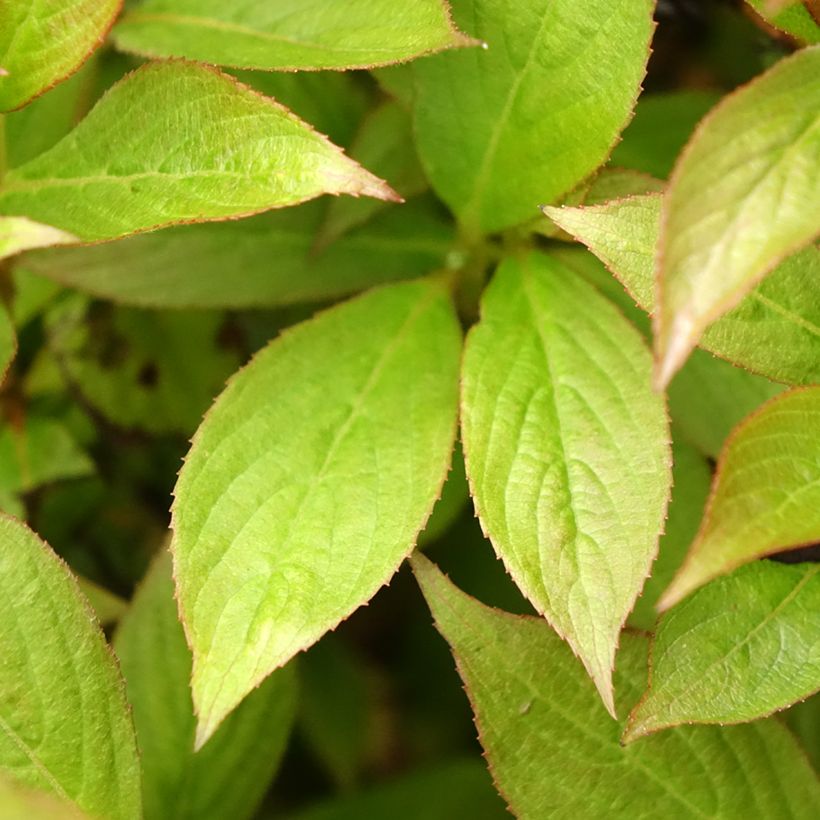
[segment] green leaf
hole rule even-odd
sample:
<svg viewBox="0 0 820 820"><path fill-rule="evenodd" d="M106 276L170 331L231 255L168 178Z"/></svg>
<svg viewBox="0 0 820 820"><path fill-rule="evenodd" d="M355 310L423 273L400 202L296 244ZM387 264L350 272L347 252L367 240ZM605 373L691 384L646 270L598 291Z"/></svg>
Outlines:
<svg viewBox="0 0 820 820"><path fill-rule="evenodd" d="M163 308L223 307L240 308L275 306L336 298L378 284L418 276L441 266L453 242L453 231L439 216L429 199L410 201L401 208L393 208L319 252L314 251L314 243L325 212L324 203L315 202L238 221L173 228L100 245L49 250L28 254L20 262L21 268L104 298L132 305Z"/></svg>
<svg viewBox="0 0 820 820"><path fill-rule="evenodd" d="M79 241L78 237L47 225L38 223L24 217L0 217L0 260L13 256L21 252L35 248L69 244Z"/></svg>
<svg viewBox="0 0 820 820"><path fill-rule="evenodd" d="M323 193L365 195L388 199L396 197L388 187L344 155L342 151L274 101L205 66L178 61L146 64L114 86L71 133L48 151L7 174L0 195L0 213L27 217L77 235L83 241L99 241L182 222L226 219L304 202Z"/></svg>
<svg viewBox="0 0 820 820"><path fill-rule="evenodd" d="M792 5L782 9L773 11L768 8L765 0L746 0L768 23L783 31L792 35L802 42L808 44L815 44L820 43L820 27L810 13L806 6L801 3L796 2Z"/></svg>
<svg viewBox="0 0 820 820"><path fill-rule="evenodd" d="M292 816L289 820L391 820L453 820L458 817L473 820L509 820L510 816L500 798L495 793L485 767L479 761L464 759L443 762L428 770L415 771L350 797L330 801Z"/></svg>
<svg viewBox="0 0 820 820"><path fill-rule="evenodd" d="M582 660L609 710L614 714L611 676L620 630L644 583L656 553L670 487L669 433L663 399L650 389L651 357L637 331L592 287L551 257L533 254L522 261L505 260L484 296L480 321L467 338L462 377L462 433L468 477L481 523L518 586Z"/></svg>
<svg viewBox="0 0 820 820"><path fill-rule="evenodd" d="M717 458L724 443L734 427L746 416L760 407L763 403L784 391L784 387L714 357L704 351L696 350L673 379L668 389L668 398L671 418L687 440L693 444L705 455L713 459Z"/></svg>
<svg viewBox="0 0 820 820"><path fill-rule="evenodd" d="M734 306L784 258L811 240L820 230L820 174L816 165L820 149L820 47L813 46L782 60L766 73L728 97L702 121L675 168L664 202L663 228L658 253L659 308L654 314L657 382L664 386L685 360L707 326Z"/></svg>
<svg viewBox="0 0 820 820"><path fill-rule="evenodd" d="M280 0L273 4L265 0L251 0L241 3L227 3L222 0L144 0L124 15L114 32L115 43L121 49L152 57L180 56L195 60L229 66L281 71L365 68L405 61L435 51L470 44L470 40L453 28L445 3L440 0L417 0L400 4L387 0Z"/></svg>
<svg viewBox="0 0 820 820"><path fill-rule="evenodd" d="M0 7L0 66L4 70L0 74L0 112L19 108L75 71L102 41L122 5L122 0L5 0Z"/></svg>
<svg viewBox="0 0 820 820"><path fill-rule="evenodd" d="M662 93L642 94L638 102L634 118L623 132L621 142L615 147L610 158L611 164L644 172L659 178L667 179L680 152L698 122L721 97L717 92L697 89L685 89Z"/></svg>
<svg viewBox="0 0 820 820"><path fill-rule="evenodd" d="M705 330L697 344L713 353L770 378L792 384L810 384L820 381L820 291L816 286L820 273L820 249L811 246L783 261L733 309L719 318ZM544 208L548 217L582 242L606 264L643 309L654 312L654 262L660 227L662 200L660 195L650 194L588 207Z"/></svg>
<svg viewBox="0 0 820 820"><path fill-rule="evenodd" d="M680 566L695 535L708 497L711 480L711 471L705 458L691 445L682 440L674 439L672 450L673 454L672 493L664 532L659 543L658 556L652 566L651 573L629 617L629 624L634 627L651 631L657 619L656 603Z"/></svg>
<svg viewBox="0 0 820 820"><path fill-rule="evenodd" d="M7 516L0 516L0 603L3 613L0 628L0 772L31 788L46 790L76 805L91 816L116 820L140 817L139 765L133 731L117 666L87 604L64 563L24 524Z"/></svg>
<svg viewBox="0 0 820 820"><path fill-rule="evenodd" d="M796 704L782 714L783 721L797 737L807 754L815 769L820 773L820 694L816 694L803 702Z"/></svg>
<svg viewBox="0 0 820 820"><path fill-rule="evenodd" d="M88 820L88 816L83 813L73 804L45 791L26 789L4 775L0 775L0 815L7 820Z"/></svg>
<svg viewBox="0 0 820 820"><path fill-rule="evenodd" d="M140 429L155 433L176 431L189 435L195 430L202 416L240 361L236 352L220 344L220 334L225 322L224 315L212 312L178 312L150 311L89 303L83 296L61 302L48 316L49 344L65 381L113 423L128 429Z"/></svg>
<svg viewBox="0 0 820 820"><path fill-rule="evenodd" d="M791 548L820 541L820 387L792 389L774 398L736 427L722 449L708 505L698 535L691 547L685 563L665 592L659 606L668 609L705 582L759 557Z"/></svg>
<svg viewBox="0 0 820 820"><path fill-rule="evenodd" d="M651 0L603 0L589 0L582 5L573 0L459 0L453 4L456 21L487 44L487 48L440 55L414 64L415 82L414 122L420 157L433 187L470 231L496 231L536 217L538 204L554 201L577 185L604 161L631 114L645 70L653 28Z"/></svg>
<svg viewBox="0 0 820 820"><path fill-rule="evenodd" d="M79 586L92 608L99 622L105 626L118 622L128 608L128 602L96 583L86 578L77 576L77 581Z"/></svg>
<svg viewBox="0 0 820 820"><path fill-rule="evenodd" d="M414 544L442 487L452 450L456 414L460 332L451 304L440 282L427 281L389 286L369 293L286 331L234 377L200 427L177 483L173 513L175 572L180 608L194 655L193 689L200 745L254 686L349 615L387 582Z"/></svg>
<svg viewBox="0 0 820 820"><path fill-rule="evenodd" d="M805 698L820 688L820 566L810 564L790 566L759 560L705 586L661 619L650 650L650 687L632 713L624 739L630 741L664 728L685 723L741 723L763 717Z"/></svg>
<svg viewBox="0 0 820 820"><path fill-rule="evenodd" d="M408 112L397 102L387 102L371 113L364 122L350 149L350 155L364 166L370 168L381 178L388 180L393 188L404 198L424 192L427 184L414 147L411 121ZM317 238L318 246L323 247L342 236L350 230L367 222L377 213L387 207L386 203L370 198L355 199L337 199L329 202L325 219Z"/></svg>
<svg viewBox="0 0 820 820"><path fill-rule="evenodd" d="M144 811L145 820L214 820L250 818L265 792L282 756L295 711L296 677L292 666L277 672L247 698L200 752L194 753L195 720L189 685L192 661L175 605L170 555L163 551L151 565L115 638L115 648L125 676L128 696L133 710L142 762Z"/></svg>
<svg viewBox="0 0 820 820"><path fill-rule="evenodd" d="M5 307L0 306L0 384L4 380L9 367L17 351L17 339L14 324L11 317Z"/></svg>
<svg viewBox="0 0 820 820"><path fill-rule="evenodd" d="M412 563L439 630L450 644L473 707L480 738L497 786L519 818L663 817L741 819L750 817L813 818L820 796L820 787L805 757L788 731L774 721L722 729L715 727L682 727L625 748L619 742L619 726L607 716L588 681L583 678L571 653L540 619L515 616L485 607L458 590L428 560L416 555ZM639 635L624 633L620 652L617 691L625 707L637 696L645 681L647 640Z"/></svg>

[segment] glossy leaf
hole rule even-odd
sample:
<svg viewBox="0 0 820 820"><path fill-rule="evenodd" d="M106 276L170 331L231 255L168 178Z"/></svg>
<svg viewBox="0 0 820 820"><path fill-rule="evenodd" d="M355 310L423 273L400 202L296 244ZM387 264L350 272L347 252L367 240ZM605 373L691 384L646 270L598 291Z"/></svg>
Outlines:
<svg viewBox="0 0 820 820"><path fill-rule="evenodd" d="M0 217L0 260L34 248L68 244L79 241L77 237L55 228L35 222L24 217Z"/></svg>
<svg viewBox="0 0 820 820"><path fill-rule="evenodd" d="M735 307L707 328L698 342L700 346L720 356L773 379L795 384L810 384L820 381L820 291L816 286L820 273L820 249L812 246L789 257L781 263ZM608 266L642 308L654 312L654 261L660 227L662 200L660 195L650 194L588 207L545 208L546 214L566 231L580 240Z"/></svg>
<svg viewBox="0 0 820 820"><path fill-rule="evenodd" d="M170 555L164 551L153 563L115 637L115 649L120 660L135 721L142 762L145 820L218 820L250 818L268 786L281 758L294 716L296 693L295 669L289 667L274 674L235 711L203 749L194 753L195 720L189 685L192 661L175 605Z"/></svg>
<svg viewBox="0 0 820 820"><path fill-rule="evenodd" d="M651 0L590 0L581 5L574 0L534 0L525 4L512 0L459 0L453 4L456 22L487 44L487 48L440 55L415 63L414 117L418 151L432 185L470 231L493 232L536 217L538 204L555 201L602 164L631 114L644 74L653 27Z"/></svg>
<svg viewBox="0 0 820 820"><path fill-rule="evenodd" d="M5 0L0 7L0 66L4 70L0 75L0 112L13 110L20 107L75 71L101 42L121 7L123 0Z"/></svg>
<svg viewBox="0 0 820 820"><path fill-rule="evenodd" d="M658 250L658 308L654 315L658 384L665 385L685 360L707 326L733 307L785 257L810 241L820 230L820 172L816 161L820 151L820 46L802 50L776 64L772 69L726 99L704 119L676 165L664 203L663 227Z"/></svg>
<svg viewBox="0 0 820 820"><path fill-rule="evenodd" d="M669 608L708 580L764 555L820 541L820 387L790 390L770 401L734 429L721 454L709 502L701 527L684 564L661 600L661 608Z"/></svg>
<svg viewBox="0 0 820 820"><path fill-rule="evenodd" d="M513 616L484 606L455 588L433 565L418 555L412 563L440 632L450 644L474 711L479 735L497 786L519 818L635 817L722 818L729 820L757 817L813 818L820 796L820 787L805 757L787 730L773 722L721 729L714 727L682 727L624 748L619 741L620 727L606 714L588 681L584 679L570 652L539 618ZM625 706L637 696L645 681L647 640L626 632L621 639L617 692Z"/></svg>
<svg viewBox="0 0 820 820"><path fill-rule="evenodd" d="M114 32L114 40L119 48L150 57L180 56L195 60L228 66L282 71L365 68L405 61L435 51L470 44L470 40L453 28L444 0L416 0L406 3L376 0L279 0L273 4L265 0L251 0L241 3L226 3L221 0L144 0L124 15Z"/></svg>
<svg viewBox="0 0 820 820"><path fill-rule="evenodd" d="M810 564L792 566L759 560L705 586L661 619L651 647L650 682L647 692L631 714L625 740L630 741L658 730L686 723L739 723L757 719L805 698L820 688L820 567Z"/></svg>
<svg viewBox="0 0 820 820"><path fill-rule="evenodd" d="M114 86L71 133L48 151L7 174L0 195L0 213L27 217L91 241L103 240L177 223L225 219L296 204L326 193L395 198L392 191L290 112L231 78L205 66L177 61L146 64Z"/></svg>
<svg viewBox="0 0 820 820"><path fill-rule="evenodd" d="M711 471L705 458L694 446L676 438L673 442L673 454L672 493L663 535L660 538L658 556L651 568L651 572L629 617L629 625L649 631L653 631L657 618L656 604L658 600L684 559L688 548L695 536L708 497L711 481Z"/></svg>
<svg viewBox="0 0 820 820"><path fill-rule="evenodd" d="M41 540L22 523L5 515L0 516L0 604L3 612L0 633L0 771L26 787L48 791L93 816L121 820L141 817L137 750L120 675L100 629L68 569Z"/></svg>
<svg viewBox="0 0 820 820"><path fill-rule="evenodd" d="M427 273L441 266L452 244L452 231L437 214L427 199L389 210L319 252L312 250L326 209L318 202L226 223L178 227L99 245L41 251L24 256L20 262L20 269L47 276L67 286L130 305L165 308L220 307L240 308L274 306L331 299L371 286Z"/></svg>
<svg viewBox="0 0 820 820"><path fill-rule="evenodd" d="M609 710L614 713L611 677L620 630L642 587L656 553L670 488L669 434L663 400L650 389L651 357L637 331L593 288L552 258L534 253L522 261L505 260L484 295L480 322L468 337L463 365L462 434L469 482L482 525L518 586L582 660Z"/></svg>
<svg viewBox="0 0 820 820"><path fill-rule="evenodd" d="M199 428L176 487L173 516L175 571L181 614L194 655L193 694L199 720L198 739L200 745L255 685L354 611L386 583L415 543L445 479L454 437L460 334L452 308L441 283L427 281L385 287L328 311L283 333L234 378Z"/></svg>

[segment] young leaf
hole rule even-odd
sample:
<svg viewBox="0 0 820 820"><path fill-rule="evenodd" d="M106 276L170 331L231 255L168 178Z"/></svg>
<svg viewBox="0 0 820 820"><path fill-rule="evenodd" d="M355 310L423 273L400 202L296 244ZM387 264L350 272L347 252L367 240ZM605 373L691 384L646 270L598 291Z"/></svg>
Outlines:
<svg viewBox="0 0 820 820"><path fill-rule="evenodd" d="M804 699L820 688L820 566L809 564L791 566L760 560L708 584L661 618L651 649L649 688L632 713L624 739L630 741L667 727L688 723L737 723L755 720Z"/></svg>
<svg viewBox="0 0 820 820"><path fill-rule="evenodd" d="M371 286L424 274L441 266L453 242L453 230L442 220L428 199L410 201L400 209L391 209L319 252L312 250L326 209L320 201L236 221L176 227L128 238L114 243L39 251L21 258L21 268L100 297L131 305L162 308L252 308L333 299Z"/></svg>
<svg viewBox="0 0 820 820"><path fill-rule="evenodd" d="M810 246L783 261L733 309L719 318L705 330L698 344L711 352L767 377L792 384L810 384L820 381L820 290L816 286L820 273L820 249ZM654 261L660 228L662 199L660 195L650 194L588 207L545 208L546 215L582 242L610 268L640 306L651 313L655 310L654 287Z"/></svg>
<svg viewBox="0 0 820 820"><path fill-rule="evenodd" d="M773 722L721 729L714 727L679 728L623 749L619 741L619 726L607 716L588 681L582 677L569 651L539 618L513 616L484 606L458 590L429 562L418 554L412 563L440 632L450 644L474 711L480 739L496 783L518 818L626 817L723 818L730 820L757 817L813 818L820 795L820 787L801 750L785 728ZM618 694L626 706L645 684L647 640L625 632L619 657Z"/></svg>
<svg viewBox="0 0 820 820"><path fill-rule="evenodd" d="M816 160L820 152L820 46L802 50L776 64L772 69L726 99L702 121L675 168L663 206L664 214L658 254L658 308L654 315L657 383L665 386L695 346L706 327L737 303L785 257L810 241L820 230L820 174Z"/></svg>
<svg viewBox="0 0 820 820"><path fill-rule="evenodd" d="M146 64L114 86L73 131L50 150L6 174L0 194L0 214L24 216L71 233L86 241L99 241L181 222L226 219L295 204L326 193L396 198L390 188L356 164L331 143L277 103L206 66L178 61Z"/></svg>
<svg viewBox="0 0 820 820"><path fill-rule="evenodd" d="M225 722L204 749L194 754L195 721L189 686L192 661L175 605L170 555L165 551L154 561L116 635L115 648L125 676L128 696L133 709L142 762L144 811L145 820L210 820L251 818L278 765L294 718L296 694L295 670L289 666L269 678Z"/></svg>
<svg viewBox="0 0 820 820"><path fill-rule="evenodd" d="M250 0L240 3L227 3L222 0L145 0L126 13L114 31L114 41L119 48L149 57L180 56L199 61L235 67L282 71L365 68L405 61L428 53L471 44L470 40L453 27L444 0L414 0L400 4L387 0L286 0Z"/></svg>
<svg viewBox="0 0 820 820"><path fill-rule="evenodd" d="M73 243L79 241L77 237L55 228L35 222L24 217L0 217L0 260L30 249Z"/></svg>
<svg viewBox="0 0 820 820"><path fill-rule="evenodd" d="M102 41L121 7L123 0L5 0L0 6L0 90L0 112L13 110L20 107L75 71Z"/></svg>
<svg viewBox="0 0 820 820"><path fill-rule="evenodd" d="M458 0L454 5L456 20L487 44L487 48L440 55L414 64L415 84L414 117L418 149L432 185L470 231L493 232L536 217L538 204L553 201L574 187L602 163L631 115L645 70L653 28L651 0L589 0L581 5L575 0Z"/></svg>
<svg viewBox="0 0 820 820"><path fill-rule="evenodd" d="M522 261L506 259L483 297L481 320L468 337L463 365L462 434L469 482L482 526L519 587L583 661L610 712L614 713L611 677L620 630L642 587L655 556L670 489L669 435L663 399L651 390L651 357L637 331L592 287L549 256L533 254Z"/></svg>
<svg viewBox="0 0 820 820"><path fill-rule="evenodd" d="M309 646L365 602L391 577L422 529L445 478L454 439L460 334L452 307L440 282L425 281L385 287L328 311L284 333L234 377L198 431L176 487L173 515L175 570L180 609L194 656L193 697L199 719L198 744L202 744L240 700L272 671Z"/></svg>
<svg viewBox="0 0 820 820"><path fill-rule="evenodd" d="M0 633L0 771L27 787L49 791L92 816L123 820L141 817L138 756L119 671L89 608L67 568L41 540L22 523L5 515L0 516L0 604L3 612Z"/></svg>
<svg viewBox="0 0 820 820"><path fill-rule="evenodd" d="M651 572L629 617L629 626L652 631L657 619L656 603L681 564L694 537L708 497L711 480L711 471L705 458L694 446L676 438L673 442L673 465L672 482L673 488L664 533L660 540L658 556L651 568Z"/></svg>
<svg viewBox="0 0 820 820"><path fill-rule="evenodd" d="M665 593L659 605L663 609L668 609L705 582L756 558L793 547L820 541L820 387L793 389L771 400L736 427L721 453L710 499L698 534L690 549L686 561Z"/></svg>

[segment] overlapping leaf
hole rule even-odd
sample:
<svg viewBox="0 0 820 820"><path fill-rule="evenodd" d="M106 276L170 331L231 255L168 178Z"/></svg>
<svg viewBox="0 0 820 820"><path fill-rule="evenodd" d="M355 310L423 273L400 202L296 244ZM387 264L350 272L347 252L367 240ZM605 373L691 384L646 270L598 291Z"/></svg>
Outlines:
<svg viewBox="0 0 820 820"><path fill-rule="evenodd" d="M175 569L181 612L194 656L193 697L199 718L198 739L201 744L252 687L367 601L388 580L413 545L432 508L446 474L454 437L460 334L448 297L441 283L428 281L384 287L329 311L284 333L233 379L198 431L177 485L173 516Z"/></svg>
<svg viewBox="0 0 820 820"><path fill-rule="evenodd" d="M0 602L4 616L0 622L0 772L28 787L48 791L92 816L115 820L135 820L141 816L138 758L133 729L127 709L122 680L102 634L67 567L24 524L5 515L0 516Z"/></svg>
<svg viewBox="0 0 820 820"><path fill-rule="evenodd" d="M796 2L784 8L773 8L771 3L767 4L766 0L747 0L748 3L770 23L777 28L790 34L806 44L820 44L820 26L804 4L800 2Z"/></svg>
<svg viewBox="0 0 820 820"><path fill-rule="evenodd" d="M578 654L595 682L608 709L614 713L611 677L620 629L642 587L656 553L670 487L669 435L663 400L650 389L651 357L637 331L593 288L552 258L534 253L522 261L504 261L484 296L480 323L469 334L463 366L462 433L468 476L481 523L518 586Z"/></svg>
<svg viewBox="0 0 820 820"><path fill-rule="evenodd" d="M75 243L79 241L76 236L52 227L38 223L24 217L0 217L0 260L30 249Z"/></svg>
<svg viewBox="0 0 820 820"><path fill-rule="evenodd" d="M163 553L152 565L116 635L115 646L125 676L129 701L133 710L142 762L144 811L145 820L200 820L251 817L263 795L281 758L294 715L296 688L295 670L289 667L274 674L231 715L203 750L193 753L195 721L189 686L191 671L191 654L178 618L173 593L170 555Z"/></svg>
<svg viewBox="0 0 820 820"><path fill-rule="evenodd" d="M658 257L658 307L654 314L658 384L666 385L697 343L706 327L736 304L784 258L814 238L820 230L820 46L802 50L776 64L772 69L723 101L700 125L675 168L666 197Z"/></svg>
<svg viewBox="0 0 820 820"><path fill-rule="evenodd" d="M792 566L759 560L707 585L661 618L651 649L650 687L630 717L626 740L632 740L667 727L688 723L736 723L754 720L803 699L820 688L820 567L810 564Z"/></svg>
<svg viewBox="0 0 820 820"><path fill-rule="evenodd" d="M16 109L75 71L101 42L121 7L123 0L5 0L0 6L0 76L0 112Z"/></svg>
<svg viewBox="0 0 820 820"><path fill-rule="evenodd" d="M789 391L773 399L737 427L727 441L721 454L711 496L701 527L684 564L661 600L662 608L669 608L706 581L758 557L793 547L820 541L820 386Z"/></svg>
<svg viewBox="0 0 820 820"><path fill-rule="evenodd" d="M335 69L365 68L405 61L433 51L471 44L469 40L453 27L444 0L415 0L399 3L388 0L300 0L250 0L240 3L227 3L222 0L145 0L127 11L113 33L118 48L153 57L180 56L205 62L237 67L274 70Z"/></svg>
<svg viewBox="0 0 820 820"><path fill-rule="evenodd" d="M593 0L580 4L573 0L534 0L524 4L511 0L459 0L453 4L456 21L488 47L440 55L415 63L414 119L419 153L433 187L471 231L499 230L535 217L538 204L552 201L571 189L603 162L629 118L643 78L653 26L651 0Z"/></svg>
<svg viewBox="0 0 820 820"><path fill-rule="evenodd" d="M393 192L311 128L278 104L208 67L179 61L147 64L114 86L71 133L48 151L6 174L0 197L0 214L23 216L73 234L85 241L105 240L174 223L225 219L298 203L326 193L395 198Z"/></svg>
<svg viewBox="0 0 820 820"><path fill-rule="evenodd" d="M820 785L801 750L785 728L773 722L721 729L714 727L682 727L623 748L619 741L619 727L604 711L589 682L585 680L568 650L540 619L514 616L487 608L455 588L433 565L420 556L413 559L415 570L438 627L450 645L474 709L479 735L497 785L519 818L634 817L719 818L743 820L749 817L813 818L820 796ZM624 634L619 655L618 694L624 705L633 703L645 681L647 640L639 635Z"/></svg>
<svg viewBox="0 0 820 820"><path fill-rule="evenodd" d="M820 275L820 249L810 246L781 263L735 307L707 328L698 342L703 348L770 378L794 384L810 384L820 381L820 289L816 286ZM613 271L641 307L650 312L655 310L653 271L661 219L662 197L656 193L587 207L545 208L547 215L565 230L580 240Z"/></svg>

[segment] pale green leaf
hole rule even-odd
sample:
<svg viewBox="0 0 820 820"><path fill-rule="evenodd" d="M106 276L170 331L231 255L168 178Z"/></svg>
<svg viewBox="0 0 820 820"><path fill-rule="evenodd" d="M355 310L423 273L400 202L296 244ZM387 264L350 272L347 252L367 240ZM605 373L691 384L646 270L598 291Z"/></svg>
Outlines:
<svg viewBox="0 0 820 820"><path fill-rule="evenodd" d="M433 768L412 772L349 797L329 801L289 817L289 820L412 820L456 820L509 820L510 816L502 801L494 791L490 778L480 761L465 759L440 762Z"/></svg>
<svg viewBox="0 0 820 820"><path fill-rule="evenodd" d="M120 9L123 0L4 0L0 7L0 71L0 112L17 109L75 71L102 41Z"/></svg>
<svg viewBox="0 0 820 820"><path fill-rule="evenodd" d="M133 730L117 665L87 604L64 563L24 524L7 516L0 516L0 606L4 615L0 622L0 771L28 787L46 790L77 806L91 816L115 820L135 819L141 817L138 760Z"/></svg>
<svg viewBox="0 0 820 820"><path fill-rule="evenodd" d="M736 427L722 449L709 502L698 534L681 569L659 603L662 608L669 608L708 580L764 555L820 541L820 387L793 389L774 398Z"/></svg>
<svg viewBox="0 0 820 820"><path fill-rule="evenodd" d="M391 199L396 194L282 106L210 67L179 61L146 64L111 88L78 126L52 149L8 173L0 190L0 214L24 216L72 233L84 241L104 240L181 222L227 219L303 202L324 193L362 195Z"/></svg>
<svg viewBox="0 0 820 820"><path fill-rule="evenodd" d="M195 430L203 415L230 375L240 364L238 353L219 342L226 317L216 312L188 311L181 312L151 311L90 303L87 299L75 295L74 299L65 299L48 314L49 346L64 380L93 407L115 424L127 429L139 429L154 433L179 432L189 435Z"/></svg>
<svg viewBox="0 0 820 820"><path fill-rule="evenodd" d="M765 0L746 0L749 4L770 24L807 44L815 44L820 43L820 26L810 13L807 7L800 2L796 2L791 5L781 9L771 9Z"/></svg>
<svg viewBox="0 0 820 820"><path fill-rule="evenodd" d="M63 800L51 793L44 791L28 789L18 784L4 775L0 774L0 815L6 820L89 820L88 816L79 810L76 804Z"/></svg>
<svg viewBox="0 0 820 820"><path fill-rule="evenodd" d="M453 446L461 334L448 296L439 282L425 281L385 287L343 304L286 331L233 378L200 427L176 487L173 515L175 570L180 608L194 655L193 694L199 720L198 739L201 744L255 685L354 611L387 582L415 543L443 484Z"/></svg>
<svg viewBox="0 0 820 820"><path fill-rule="evenodd" d="M820 229L820 53L820 46L805 49L777 63L773 68L727 98L703 119L675 168L663 206L663 223L658 252L658 308L654 315L657 383L665 385L685 360L707 326L734 306L784 258L811 240Z"/></svg>
<svg viewBox="0 0 820 820"><path fill-rule="evenodd" d="M268 786L281 758L294 716L296 695L296 672L291 666L274 674L230 716L202 751L194 752L195 719L189 685L192 661L175 605L170 555L164 551L152 564L116 634L115 647L125 677L128 696L133 710L142 762L144 812L145 820L240 820L251 817Z"/></svg>
<svg viewBox="0 0 820 820"><path fill-rule="evenodd" d="M87 599L100 623L105 626L118 622L128 607L128 603L122 598L96 583L86 578L77 576L77 580L80 588Z"/></svg>
<svg viewBox="0 0 820 820"><path fill-rule="evenodd" d="M0 260L30 249L44 247L68 244L79 241L77 237L53 227L35 222L24 217L0 217Z"/></svg>
<svg viewBox="0 0 820 820"><path fill-rule="evenodd" d="M224 307L241 308L274 306L336 298L376 284L417 276L442 266L453 240L453 231L438 215L429 200L412 201L399 208L392 208L318 253L312 249L324 215L324 203L315 202L238 221L173 228L99 245L49 250L28 254L20 262L21 268L107 299L145 307Z"/></svg>
<svg viewBox="0 0 820 820"><path fill-rule="evenodd" d="M628 742L661 729L686 723L736 723L752 721L802 700L820 688L820 566L809 564L792 566L759 560L707 585L661 618L651 648L649 689L632 713L624 739Z"/></svg>
<svg viewBox="0 0 820 820"><path fill-rule="evenodd" d="M478 732L497 786L521 820L548 818L720 818L724 820L746 820L750 817L813 819L820 796L820 787L805 757L788 731L773 721L729 728L681 727L624 748L619 741L620 728L605 712L590 683L582 676L570 652L540 619L515 616L485 607L456 589L433 565L418 555L412 562L439 629L452 648L474 710ZM617 688L623 707L631 704L645 684L647 639L627 632L622 636Z"/></svg>
<svg viewBox="0 0 820 820"><path fill-rule="evenodd" d="M651 575L647 580L629 618L629 626L651 631L657 619L656 605L658 600L684 559L688 548L695 536L708 497L711 480L711 472L705 457L699 453L695 447L682 440L674 439L673 444L673 465L672 482L673 488L664 531L659 543L658 556L651 568Z"/></svg>
<svg viewBox="0 0 820 820"><path fill-rule="evenodd" d="M651 356L639 334L615 308L591 286L551 257L533 254L522 261L505 260L484 295L480 322L469 334L463 365L462 434L469 482L481 523L520 589L574 649L595 682L608 709L614 714L611 676L620 630L644 583L656 554L670 487L669 433L663 399L651 390Z"/></svg>
<svg viewBox="0 0 820 820"><path fill-rule="evenodd" d="M433 187L470 231L496 231L536 217L538 204L555 201L595 170L606 158L630 116L644 75L653 28L651 0L589 0L581 5L575 0L534 0L523 4L514 0L458 0L454 4L455 21L486 43L487 47L440 55L413 64L415 81L414 120L419 153Z"/></svg>
<svg viewBox="0 0 820 820"><path fill-rule="evenodd" d="M423 548L441 538L453 525L467 505L469 498L469 488L466 476L463 454L458 442L453 455L451 470L444 485L442 492L424 529L419 535L418 546Z"/></svg>
<svg viewBox="0 0 820 820"><path fill-rule="evenodd" d="M609 161L614 165L638 170L663 179L668 177L680 152L697 123L720 98L718 92L696 89L684 89L661 93L643 94L638 102L633 119L623 133L621 141L613 151Z"/></svg>
<svg viewBox="0 0 820 820"><path fill-rule="evenodd" d="M435 51L470 44L470 40L453 27L444 0L415 0L399 3L388 0L289 0L247 0L241 3L232 3L221 0L144 0L124 14L114 33L115 44L121 49L152 57L180 56L205 62L229 66L280 71L365 68L405 61Z"/></svg>
<svg viewBox="0 0 820 820"><path fill-rule="evenodd" d="M698 342L700 346L722 357L775 380L796 384L810 384L820 381L820 289L816 286L820 276L820 249L810 246L781 263L734 308L723 315L707 328ZM654 261L660 227L662 200L660 195L650 194L588 207L545 208L545 212L553 221L582 242L608 266L642 308L650 312L654 311Z"/></svg>

